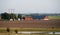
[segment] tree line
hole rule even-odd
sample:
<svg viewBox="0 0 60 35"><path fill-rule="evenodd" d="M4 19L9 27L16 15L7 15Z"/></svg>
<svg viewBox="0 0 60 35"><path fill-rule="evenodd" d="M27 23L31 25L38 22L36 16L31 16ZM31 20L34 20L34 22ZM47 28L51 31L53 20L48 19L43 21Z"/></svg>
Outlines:
<svg viewBox="0 0 60 35"><path fill-rule="evenodd" d="M14 19L18 19L18 18L22 19L22 15L20 14L17 15L13 13L10 14L5 12L6 13L2 13L1 15L1 19L6 20Z"/></svg>

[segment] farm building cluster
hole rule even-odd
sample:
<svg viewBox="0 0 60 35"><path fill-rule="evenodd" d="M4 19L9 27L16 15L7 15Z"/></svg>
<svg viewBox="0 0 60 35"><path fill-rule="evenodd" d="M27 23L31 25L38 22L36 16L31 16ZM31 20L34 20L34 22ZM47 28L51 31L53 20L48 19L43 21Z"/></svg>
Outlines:
<svg viewBox="0 0 60 35"><path fill-rule="evenodd" d="M48 20L48 16L42 15L36 15L26 16L26 15L22 17L24 21L25 20Z"/></svg>
<svg viewBox="0 0 60 35"><path fill-rule="evenodd" d="M17 20L21 21L19 20L48 20L48 16L44 15L29 15L21 14L23 15L19 14L13 14L9 15L11 14L8 15L8 13L3 13L2 15L1 13L0 19L4 19L2 20L9 19L11 21Z"/></svg>

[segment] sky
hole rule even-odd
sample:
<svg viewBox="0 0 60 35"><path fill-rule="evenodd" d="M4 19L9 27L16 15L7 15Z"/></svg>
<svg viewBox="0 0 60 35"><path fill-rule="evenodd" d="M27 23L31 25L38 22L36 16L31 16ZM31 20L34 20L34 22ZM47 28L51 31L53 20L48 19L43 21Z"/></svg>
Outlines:
<svg viewBox="0 0 60 35"><path fill-rule="evenodd" d="M31 13L41 13L39 14L44 13L60 13L60 0L0 0L0 13L6 12L9 13L25 13L23 14L28 13L28 14Z"/></svg>

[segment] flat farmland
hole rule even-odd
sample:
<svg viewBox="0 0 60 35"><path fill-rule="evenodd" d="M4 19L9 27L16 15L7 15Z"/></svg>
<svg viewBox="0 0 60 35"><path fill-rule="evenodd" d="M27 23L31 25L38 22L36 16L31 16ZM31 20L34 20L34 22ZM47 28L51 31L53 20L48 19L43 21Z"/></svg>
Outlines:
<svg viewBox="0 0 60 35"><path fill-rule="evenodd" d="M5 28L3 29L9 28L13 30L16 29L21 30L25 29L25 30L29 29L27 30L38 30L42 29L40 30L52 29L54 28L59 30L60 28L60 19L54 19L50 20L35 20L27 21L23 20L19 21L0 21L0 29L4 30L2 29Z"/></svg>
<svg viewBox="0 0 60 35"><path fill-rule="evenodd" d="M56 28L60 28L60 19L54 19L50 20L35 20L27 21L23 20L19 21L0 21L0 27L10 27L23 28L52 28L52 27Z"/></svg>
<svg viewBox="0 0 60 35"><path fill-rule="evenodd" d="M30 31L41 32L39 31L48 32L60 32L60 19L53 19L51 20L33 20L29 21L25 20L17 21L0 21L0 35L53 35L51 34L21 34L11 33L7 33L6 30L8 27L10 30L10 32L14 31L13 32L16 30L21 32L24 31Z"/></svg>

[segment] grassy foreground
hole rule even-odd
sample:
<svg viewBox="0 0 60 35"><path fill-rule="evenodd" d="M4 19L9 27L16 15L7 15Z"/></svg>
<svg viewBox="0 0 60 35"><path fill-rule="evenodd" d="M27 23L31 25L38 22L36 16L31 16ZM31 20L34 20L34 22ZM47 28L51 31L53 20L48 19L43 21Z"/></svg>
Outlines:
<svg viewBox="0 0 60 35"><path fill-rule="evenodd" d="M33 31L37 32L41 31L46 32L51 32L49 31L54 32L60 32L60 28L9 28L10 30L10 32L8 32L5 30L8 28L0 28L0 35L60 35L60 34L24 34L12 33L11 32L14 32L16 30L21 32L22 31Z"/></svg>
<svg viewBox="0 0 60 35"><path fill-rule="evenodd" d="M11 32L16 30L19 31L43 31L50 32L48 31L54 32L52 31L59 32L60 32L60 28L9 28L9 29ZM0 32L6 32L7 28L0 28Z"/></svg>
<svg viewBox="0 0 60 35"><path fill-rule="evenodd" d="M22 34L10 33L0 33L0 35L60 35L60 34Z"/></svg>

